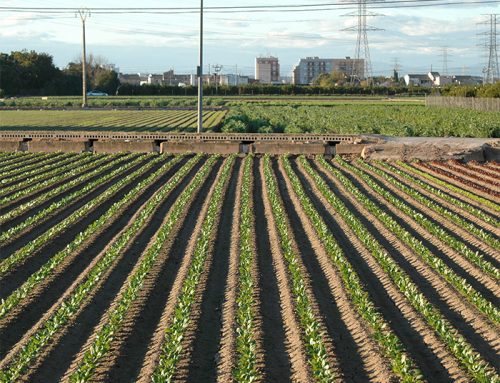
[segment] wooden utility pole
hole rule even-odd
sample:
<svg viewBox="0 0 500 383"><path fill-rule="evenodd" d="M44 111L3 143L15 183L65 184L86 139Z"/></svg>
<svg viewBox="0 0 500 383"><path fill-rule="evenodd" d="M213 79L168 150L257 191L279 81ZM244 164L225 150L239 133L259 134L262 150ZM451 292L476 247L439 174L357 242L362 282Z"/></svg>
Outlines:
<svg viewBox="0 0 500 383"><path fill-rule="evenodd" d="M86 20L90 15L90 10L86 8L81 8L83 9L78 10L78 14L82 22L82 40L83 44L82 53L82 108L87 108L87 91L86 80L87 76L86 74L87 70L86 55L86 33L85 28Z"/></svg>

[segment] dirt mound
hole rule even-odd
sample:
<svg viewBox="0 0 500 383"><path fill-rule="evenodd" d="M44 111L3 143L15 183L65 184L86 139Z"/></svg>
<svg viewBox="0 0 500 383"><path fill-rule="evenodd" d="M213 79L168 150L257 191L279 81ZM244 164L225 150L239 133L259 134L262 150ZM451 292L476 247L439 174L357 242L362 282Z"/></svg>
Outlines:
<svg viewBox="0 0 500 383"><path fill-rule="evenodd" d="M422 138L418 137L410 138L403 138L379 136L366 136L368 143L363 150L361 154L363 159L374 160L401 160L408 161L413 160L434 161L456 159L467 161L496 161L500 160L500 140L496 139L454 138Z"/></svg>

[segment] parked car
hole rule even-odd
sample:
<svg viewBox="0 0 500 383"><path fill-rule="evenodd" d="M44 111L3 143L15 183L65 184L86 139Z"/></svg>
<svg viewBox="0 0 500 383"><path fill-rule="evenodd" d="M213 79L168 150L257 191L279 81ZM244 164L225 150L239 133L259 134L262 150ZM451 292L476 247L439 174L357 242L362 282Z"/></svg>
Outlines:
<svg viewBox="0 0 500 383"><path fill-rule="evenodd" d="M95 90L87 92L87 96L108 96L108 94L107 93Z"/></svg>

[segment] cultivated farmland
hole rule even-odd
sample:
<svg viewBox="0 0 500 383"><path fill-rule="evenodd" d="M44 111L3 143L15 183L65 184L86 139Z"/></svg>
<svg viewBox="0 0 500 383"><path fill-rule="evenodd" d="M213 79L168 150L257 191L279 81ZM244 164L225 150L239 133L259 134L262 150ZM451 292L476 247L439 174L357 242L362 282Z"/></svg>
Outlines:
<svg viewBox="0 0 500 383"><path fill-rule="evenodd" d="M486 164L451 162L408 163L279 156L252 157L189 155L0 153L0 360L0 382L102 381L279 382L287 381L408 382L500 382L499 353L499 202L500 166L494 162Z"/></svg>
<svg viewBox="0 0 500 383"><path fill-rule="evenodd" d="M164 132L173 131L180 132L185 131L192 132L196 130L197 120L197 112L193 110L148 110L144 111L136 110L90 110L86 111L78 110L59 111L55 110L31 111L22 110L0 111L0 130L31 130L86 131L105 131ZM220 127L226 112L219 110L215 111L205 111L203 115L203 121L205 129L214 129Z"/></svg>

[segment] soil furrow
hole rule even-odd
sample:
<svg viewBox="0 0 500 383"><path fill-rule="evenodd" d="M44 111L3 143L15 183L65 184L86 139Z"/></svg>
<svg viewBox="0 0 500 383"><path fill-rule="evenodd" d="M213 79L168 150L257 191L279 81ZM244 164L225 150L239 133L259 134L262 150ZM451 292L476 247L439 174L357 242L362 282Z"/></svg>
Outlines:
<svg viewBox="0 0 500 383"><path fill-rule="evenodd" d="M127 313L122 325L112 341L108 352L99 363L92 380L105 382L106 381L118 382L127 381L134 381L142 364L149 342L145 341L150 339L157 325L163 306L171 291L171 287L183 258L185 246L192 234L192 229L196 222L197 215L188 213L193 210L199 211L217 173L216 165L203 184L193 195L170 239L165 243L153 267L148 274L133 305ZM108 314L114 310L128 283L124 283L109 309L102 316L100 322L77 355L65 375L65 381L75 369L85 353L93 343L96 335L108 319ZM191 177L188 175L183 182L184 186L190 181ZM150 245L154 240L155 236L151 236ZM180 193L184 187L178 187ZM162 217L167 218L167 212ZM136 269L141 262L137 262ZM194 170L190 175L194 175ZM131 271L131 275L135 272Z"/></svg>
<svg viewBox="0 0 500 383"><path fill-rule="evenodd" d="M196 214L189 214L184 224L170 251L169 258L171 262L170 269L175 266L176 270L165 270L164 273L168 271L169 278L160 282L160 287L155 289L160 295L162 304L154 311L154 317L147 329L146 338L149 342L144 342L144 337L135 337L135 343L142 344L140 353L141 358L137 358L137 363L129 375L110 375L110 379L114 376L127 376L138 382L150 382L160 356L166 330L172 318L182 286L187 274L204 219L208 210L211 195L222 168L220 160L212 170L209 179L205 183L196 201L196 209L190 211L196 211ZM111 373L118 372L115 366ZM151 293L149 297L150 302L156 302L151 300ZM129 343L128 349L134 345ZM164 286L167 281L168 285Z"/></svg>
<svg viewBox="0 0 500 383"><path fill-rule="evenodd" d="M239 262L239 232L240 220L241 198L241 190L243 179L243 165L240 165L235 193L234 207L234 211L231 224L229 255L227 268L226 285L222 302L221 313L221 318L220 341L218 347L218 351L215 357L215 362L217 370L215 378L210 380L220 383L228 383L232 381L232 373L235 363L236 341L236 314L237 302L236 304L239 274L238 266Z"/></svg>
<svg viewBox="0 0 500 383"><path fill-rule="evenodd" d="M119 292L126 284L127 279L134 269L143 255L144 250L148 247L155 234L163 222L170 208L182 190L179 183L158 206L152 215L134 238L129 242L129 246L123 251L99 282L99 286L91 293L76 315L71 318L71 322L54 338L49 347L38 357L36 362L27 374L32 380L42 382L60 380L70 367L75 357L79 355L87 341L103 318L103 314L109 309Z"/></svg>
<svg viewBox="0 0 500 383"><path fill-rule="evenodd" d="M227 267L230 243L230 227L234 204L234 195L237 178L235 176L235 163L233 167L230 178L226 184L224 193L225 197L219 207L221 214L213 225L217 227L214 231L209 246L201 277L197 287L196 298L191 310L190 324L186 330L183 343L183 353L178 363L174 381L179 382L214 382L216 378L216 357L220 340L221 322L221 305L225 288L225 278L214 273L221 272L227 277ZM204 371L199 370L198 365L205 367ZM228 198L232 204L225 205ZM223 219L224 214L228 216L228 220ZM238 160L237 168L242 162Z"/></svg>
<svg viewBox="0 0 500 383"><path fill-rule="evenodd" d="M277 163L273 161L273 169L276 175L286 213L290 222L291 233L296 240L297 246L297 254L300 254L307 276L310 281L310 287L318 306L320 316L325 324L326 330L333 346L338 365L339 372L342 379L354 382L365 382L369 379L360 351L360 340L361 334L356 332L352 333L348 325L343 319L338 302L334 295L324 270L318 260L318 255L315 250L319 244L312 241L305 231L298 213L290 197L291 190L287 188L282 172L278 170Z"/></svg>
<svg viewBox="0 0 500 383"><path fill-rule="evenodd" d="M485 205L470 198L428 179L417 173L412 170L408 171L409 170L396 163L391 164L400 170L407 172L414 177L427 184L435 188L448 195L458 199L465 203L469 204L480 210L485 214L493 218L497 218L498 214L495 210ZM427 169L419 169L415 162L410 165L413 166L417 169L428 173Z"/></svg>
<svg viewBox="0 0 500 383"><path fill-rule="evenodd" d="M455 179L463 183L465 183L479 190L497 197L499 197L500 195L497 191L498 187L495 185L493 185L482 178L478 175L474 174L470 174L466 169L457 167L454 163L446 162L433 162L428 164L435 168L440 169L446 172L450 175Z"/></svg>
<svg viewBox="0 0 500 383"><path fill-rule="evenodd" d="M143 161L135 165L102 184L91 192L79 197L62 207L60 207L49 216L38 222L32 227L17 234L14 239L10 241L6 247L13 247L18 242L22 243L21 247L39 234L44 231L44 226L52 227L66 217L107 188L116 183L119 178L127 175L136 170L148 160L145 156ZM85 181L72 188L37 205L32 207L2 224L2 229L5 231L20 224L28 218L37 214L55 202L60 200L74 192L82 188L88 183L94 181L126 164L126 162L119 162L105 172L97 174L90 179Z"/></svg>
<svg viewBox="0 0 500 383"><path fill-rule="evenodd" d="M99 254L127 224L140 208L156 191L159 185L168 181L177 170L182 166L185 161L181 161L160 177L156 183L151 185L127 207L98 234L82 245L81 249L77 251L69 257L56 269L51 277L46 279L31 292L26 299L7 316L0 321L1 333L21 335L28 330L45 311L63 294L94 258L95 254ZM2 285L2 296L6 297L13 290L13 286L22 284L30 273L26 271L25 275L17 274L17 280ZM24 268L34 271L32 264L28 263Z"/></svg>
<svg viewBox="0 0 500 383"><path fill-rule="evenodd" d="M267 197L268 193L264 175L264 162L261 157L259 160L259 172L260 186L256 182L256 187L261 186L264 211L264 215L267 225L270 243L270 251L277 281L284 324L284 328L287 329L286 337L286 344L291 364L291 380L295 382L308 382L312 381L311 371L308 362L305 347L302 341L302 335L299 322L294 310L294 298L292 294L291 287L285 264L279 243L279 239L275 221L269 199Z"/></svg>
<svg viewBox="0 0 500 383"><path fill-rule="evenodd" d="M63 232L52 240L36 251L32 253L28 259L24 260L21 264L17 265L4 276L0 281L0 297L5 297L17 288L33 273L49 260L52 256L66 247L74 238L99 217L117 201L137 185L142 180L146 178L152 173L160 167L163 163L157 163L126 185L116 193L98 206L95 207L91 212L69 227Z"/></svg>
<svg viewBox="0 0 500 383"><path fill-rule="evenodd" d="M300 165L292 162L292 167L301 180L302 184L313 204L323 218L340 245L352 266L365 283L367 291L371 299L381 312L393 331L403 343L407 351L415 362L427 381L449 382L464 381L463 373L455 359L450 355L442 341L437 337L421 316L410 304L370 253L319 192L314 183ZM345 202L347 191L331 187L332 191Z"/></svg>
<svg viewBox="0 0 500 383"><path fill-rule="evenodd" d="M328 255L317 236L298 198L294 193L289 179L280 162L280 182L284 182L286 186L285 195L290 196L285 201L285 206L288 206L287 202L291 203L288 209L289 217L293 216L293 227L298 229L296 233L297 238L307 238L310 243L310 249L314 253L306 260L307 254L301 250L302 257L316 286L325 288L323 294L326 298L327 310L322 309L323 315L327 324L333 328L334 344L341 344L340 356L345 359L343 376L344 380L365 382L369 380L377 382L388 382L397 380L391 371L388 361L381 355L378 347L370 335L371 331L357 313L344 288L341 278L329 259ZM339 366L343 367L341 359Z"/></svg>
<svg viewBox="0 0 500 383"><path fill-rule="evenodd" d="M458 173L462 175L463 177L479 183L481 185L494 189L499 187L500 185L496 176L490 177L492 176L488 173L485 174L481 168L472 169L466 165L455 160L455 161L447 161L446 166L454 171L455 174Z"/></svg>
<svg viewBox="0 0 500 383"><path fill-rule="evenodd" d="M294 366L299 369L296 358L294 363L291 358L304 350L296 351L291 350L300 350L301 346L292 342L299 341L294 337L288 338L287 329L294 329L295 323L290 322L296 318L286 317L291 311L283 307L283 290L280 290L280 282L284 283L277 274L277 268L272 256L273 246L271 242L269 221L264 219L266 212L264 204L265 195L263 195L263 179L259 170L261 159L255 158L253 165L253 202L255 229L256 261L259 271L259 275L257 279L259 294L258 316L260 317L262 333L263 361L263 382L279 382L292 380Z"/></svg>
<svg viewBox="0 0 500 383"><path fill-rule="evenodd" d="M219 357L218 352L221 340L222 320L222 308L224 301L224 293L227 287L228 272L231 243L231 230L239 211L235 208L236 194L240 192L236 189L242 161L238 159L235 165L221 210L213 251L214 255L211 266L207 273L207 280L201 301L199 318L196 325L187 381L194 382L215 382L217 375L217 361Z"/></svg>
<svg viewBox="0 0 500 383"><path fill-rule="evenodd" d="M384 227L382 223L353 198L349 196L349 199L356 208L358 217L366 217L366 221L374 226L370 230L376 239L387 248L399 265L410 277L430 302L441 311L446 318L479 353L493 365L500 347L497 335L498 327L483 317L483 315L468 302L436 272L431 268L393 234ZM383 204L382 198L371 192L361 180L354 174L342 168L343 174L348 174L357 181L356 185L364 194L369 196L379 204ZM397 209L390 209L393 214L398 214Z"/></svg>
<svg viewBox="0 0 500 383"><path fill-rule="evenodd" d="M465 220L474 224L485 231L498 238L500 237L500 229L493 225L484 221L468 212L436 195L428 193L426 190L417 184L409 181L400 175L381 165L380 164L372 163L372 165L385 172L396 179L403 184L412 189L427 197L440 206L451 211Z"/></svg>
<svg viewBox="0 0 500 383"><path fill-rule="evenodd" d="M340 344L334 343L336 336L332 336L333 332L333 323L328 322L330 318L327 315L333 315L338 321L339 317L336 306L332 311L329 305L334 301L328 288L314 280L310 271L304 260L310 260L309 256L315 257L310 243L305 239L303 231L295 231L296 226L301 227L295 211L287 206L289 203L286 193L283 192L283 184L280 185L280 180L276 174L275 157L271 157L271 168L277 184L280 200L284 209L291 247L297 256L297 264L300 270L309 301L310 306L321 329L322 338L326 351L326 355L329 366L332 371L336 381L342 381L345 370L345 364L348 360L343 360L339 350ZM347 348L355 346L352 341L352 335L345 331L345 324L342 323L338 328L343 327L339 338L347 338L342 340L351 344L346 344ZM317 269L312 271L321 275L322 271ZM322 311L322 309L330 311L326 316ZM351 351L351 357L356 354ZM290 281L292 276L288 274ZM325 283L324 278L321 282Z"/></svg>
<svg viewBox="0 0 500 383"><path fill-rule="evenodd" d="M467 280L471 285L493 303L495 303L500 295L500 288L497 282L494 278L487 275L479 268L462 255L435 236L423 228L413 219L405 214L381 197L368 186L364 182L360 184L366 195L367 192L379 201L379 205L385 211L392 212L391 216L406 229L409 231L437 256L438 256L456 273ZM413 209L432 221L436 224L441 223L440 227L444 229L450 235L455 232L454 238L460 240L466 239L465 245L477 251L477 248L483 248L489 251L486 253L481 252L484 258L495 266L498 265L494 257L497 252L488 246L479 246L482 242L457 226L450 223L407 195L404 195L404 202ZM398 190L388 183L384 183L383 179L373 172L368 169L362 168L353 164L357 168L369 175L380 185L400 199L402 198ZM354 177L357 186L360 185L358 177ZM349 172L351 180L355 175ZM470 246L475 243L479 245L474 247Z"/></svg>
<svg viewBox="0 0 500 383"><path fill-rule="evenodd" d="M445 181L479 196L483 198L496 203L495 193L491 190L475 183L467 180L461 176L453 173L450 169L444 166L441 166L435 163L430 164L426 163L416 163L412 165L422 170L428 172L430 171L432 175Z"/></svg>
<svg viewBox="0 0 500 383"><path fill-rule="evenodd" d="M94 170L98 166L103 166L107 164L115 159L115 157L110 157L101 162L96 165L79 172L76 174L58 181L45 187L37 189L29 194L20 197L2 206L2 214L5 214L13 210L23 204L28 202L33 199L39 197L40 195L60 186L65 183L72 181L77 178L81 176L89 173ZM13 194L18 192L20 190L15 190L4 195L2 198L7 197ZM50 203L57 200L58 196L54 196ZM73 188L69 191L75 191L79 187L78 185ZM90 182L97 177L92 177L89 181ZM93 165L93 163L89 163L88 165ZM33 210L35 214L37 210ZM32 186L26 186L26 187L22 189Z"/></svg>

